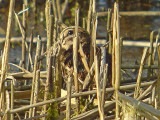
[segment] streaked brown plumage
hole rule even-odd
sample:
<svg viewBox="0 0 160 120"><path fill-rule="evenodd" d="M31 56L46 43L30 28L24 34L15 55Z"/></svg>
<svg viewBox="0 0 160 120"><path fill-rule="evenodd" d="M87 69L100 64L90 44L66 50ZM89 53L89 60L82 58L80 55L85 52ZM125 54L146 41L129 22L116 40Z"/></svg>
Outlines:
<svg viewBox="0 0 160 120"><path fill-rule="evenodd" d="M69 27L68 27L63 30L60 35L61 45L61 56L62 54L61 59L62 63L64 63L64 65L70 68L73 66L73 39L75 35L75 27L73 26ZM87 57L89 58L90 48L90 43L91 41L90 36L84 29L79 27L78 32L79 42L82 46L84 52ZM81 59L80 59L80 55L78 53L78 60L79 60L81 61L78 61L78 68L82 68L83 65Z"/></svg>
<svg viewBox="0 0 160 120"><path fill-rule="evenodd" d="M73 39L75 36L75 26L70 26L72 27L68 27L63 30L60 34L61 48L60 57L63 68L63 75L64 79L68 80L67 79L67 77L68 71L72 71L73 69ZM90 54L90 48L91 40L90 36L87 31L80 27L78 29L79 44L81 44L84 52L87 58L87 62L89 66ZM79 53L78 54L78 74L79 80L80 78L83 82L85 78L88 73L85 68ZM97 47L97 50L100 54L100 49L101 48ZM108 54L107 56L109 56ZM109 62L108 60L107 62Z"/></svg>

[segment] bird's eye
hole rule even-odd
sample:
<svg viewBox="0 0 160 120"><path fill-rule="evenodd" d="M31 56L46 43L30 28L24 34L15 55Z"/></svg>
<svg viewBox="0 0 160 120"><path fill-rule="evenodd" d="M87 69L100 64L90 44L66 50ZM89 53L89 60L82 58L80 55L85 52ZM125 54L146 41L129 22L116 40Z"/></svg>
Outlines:
<svg viewBox="0 0 160 120"><path fill-rule="evenodd" d="M73 33L74 32L70 30L69 32L68 30L68 35L72 35Z"/></svg>

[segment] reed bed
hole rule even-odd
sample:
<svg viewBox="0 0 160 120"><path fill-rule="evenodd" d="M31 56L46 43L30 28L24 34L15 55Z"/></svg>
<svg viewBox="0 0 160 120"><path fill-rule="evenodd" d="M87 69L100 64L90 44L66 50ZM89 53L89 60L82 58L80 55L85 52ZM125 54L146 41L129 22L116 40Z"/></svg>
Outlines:
<svg viewBox="0 0 160 120"><path fill-rule="evenodd" d="M87 21L83 18L83 26L91 36L92 40L89 49L90 53L89 64L87 62L87 57L79 40L79 36L78 32L79 26L79 9L76 9L75 14L75 33L73 41L73 69L68 68L67 73L66 96L61 96L63 91L62 80L63 76L62 71L63 71L62 67L63 63L61 63L60 58L61 57L59 37L61 30L66 27L63 23L63 17L69 1L65 0L62 10L59 0L46 0L45 11L46 23L47 39L46 52L42 51L44 45L40 36L37 36L35 56L33 56L33 40L34 28L31 33L29 47L26 41L27 31L27 22L28 16L27 5L27 1L24 1L23 8L23 15L22 24L17 13L14 14L14 6L15 0L11 0L10 4L5 44L2 59L0 89L0 120L12 120L16 119L23 120L41 119L60 120L64 119L68 120L101 119L99 120L116 119L135 120L144 118L156 120L160 119L160 91L159 93L160 85L160 46L158 45L159 35L158 30L151 32L150 39L150 48L145 48L142 56L140 65L123 65L121 60L122 56L122 42L120 38L120 24L119 15L123 14L119 10L118 4L115 2L113 12L110 8L107 13L96 13L96 0L90 0L87 22L87 27L85 23ZM22 58L20 66L8 63L10 45L12 20L15 15L15 17L22 35ZM106 44L100 46L101 52L101 59L99 59L99 54L97 53L96 36L98 21L98 17L102 14L107 14L107 37ZM87 74L84 80L80 82L78 75L78 54L80 54L85 70ZM137 78L133 79L123 79L123 71L128 69L139 69ZM10 72L7 65L13 65L19 68L21 70L10 74ZM36 24L36 0L32 2L33 5L34 24L38 30ZM106 53L108 53L112 56L111 63L112 68L108 67L110 66L106 59L107 58ZM16 82L25 80L25 85L16 87ZM158 65L155 64L155 57L158 51ZM147 77L142 76L143 71L147 69ZM156 44L154 47L154 36L156 34ZM45 71L42 71L42 66L45 66ZM88 100L86 104L83 104L84 100ZM5 83L10 83L10 86L6 86ZM27 53L29 57L25 57Z"/></svg>

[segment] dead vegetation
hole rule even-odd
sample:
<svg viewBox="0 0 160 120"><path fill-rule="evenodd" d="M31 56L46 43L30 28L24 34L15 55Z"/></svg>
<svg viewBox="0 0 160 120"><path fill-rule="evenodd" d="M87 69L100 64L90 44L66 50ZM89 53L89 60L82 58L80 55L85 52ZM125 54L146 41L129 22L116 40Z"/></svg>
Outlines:
<svg viewBox="0 0 160 120"><path fill-rule="evenodd" d="M0 89L0 119L10 120L19 119L27 120L34 119L65 119L69 120L98 119L124 119L129 120L144 119L144 118L157 120L160 119L160 113L159 109L160 105L160 97L159 93L160 75L159 71L160 57L160 48L158 44L159 36L156 30L151 33L150 38L150 47L144 49L140 65L138 66L139 70L137 79L124 79L122 73L127 69L137 69L137 65L133 66L128 65L124 67L121 63L122 55L122 42L120 38L119 8L117 3L114 4L113 14L109 8L107 19L107 43L99 47L96 44L96 35L98 15L96 11L96 4L95 0L90 0L89 12L87 20L83 20L84 28L79 28L79 10L76 8L75 15L75 25L71 27L66 27L62 20L65 9L69 0L65 0L62 11L58 0L46 0L45 14L46 18L47 41L46 50L44 53L44 45L39 34L37 38L36 52L35 56L32 55L33 45L33 31L31 35L29 47L26 41L27 15L27 0L24 2L22 14L23 14L23 21L19 20L18 14L14 13L14 8L15 0L11 0L10 4L6 37L2 59ZM11 31L11 27L13 20L13 16L15 16L19 26L22 36L22 60L20 66L16 65L21 71L21 72L10 73L8 67L10 65L8 62L10 45ZM155 65L156 50L158 53L158 69ZM142 74L144 69L147 69L147 77L143 78ZM23 81L25 85L17 86L16 87L17 81ZM155 34L157 35L155 45L153 40ZM45 71L42 71L42 66L45 66ZM63 85L66 85L66 90L61 90L65 88ZM108 59L111 55L113 59ZM28 53L28 59L26 56Z"/></svg>

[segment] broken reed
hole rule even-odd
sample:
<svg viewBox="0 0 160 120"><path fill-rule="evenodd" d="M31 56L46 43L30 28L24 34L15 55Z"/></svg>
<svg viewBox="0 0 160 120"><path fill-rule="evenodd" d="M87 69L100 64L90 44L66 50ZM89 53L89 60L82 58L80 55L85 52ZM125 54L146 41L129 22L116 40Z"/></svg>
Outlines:
<svg viewBox="0 0 160 120"><path fill-rule="evenodd" d="M156 107L157 109L159 105L158 104L159 100L156 99L159 95L155 93L155 85L156 87L156 91L158 86L157 87L158 82L153 84L153 85L149 87L142 93L141 85L141 81L142 77L143 68L147 59L148 59L148 74L147 78L150 80L153 75L153 69L152 71L151 67L154 63L155 59L156 48L159 56L159 49L157 49L157 45L159 37L159 32L158 35L156 37L156 43L154 47L153 44L153 34L157 31L152 31L150 37L150 47L149 56L147 53L148 48L144 48L143 55L141 60L141 64L140 66L138 75L137 80L137 87L135 89L134 94L134 98L137 98L137 100L143 99L140 97L145 96L143 95L152 91L152 96L151 100L152 102L151 104ZM137 104L133 102L138 102L133 100L132 100L126 96L121 95L123 96L122 101L124 101L122 107L124 110L128 109L127 111L122 111L125 113L123 117L125 118L123 119L136 119L141 118L141 116L145 116L146 118L151 119L151 118L157 120L155 119L159 119L160 116L156 114L160 114L158 113L160 112L155 109L151 108L146 108L150 106L141 105L134 107L133 103L134 104ZM127 106L128 103L131 107L129 108ZM140 114L140 116L136 116L138 115L136 114ZM158 63L159 65L159 61L158 59ZM127 98L127 102L126 104L126 100ZM158 75L159 77L159 74ZM145 108L142 108L143 107ZM149 113L151 114L148 114Z"/></svg>
<svg viewBox="0 0 160 120"><path fill-rule="evenodd" d="M28 71L33 71L33 63L32 58L33 54L32 56L33 52L32 49L33 51L33 29L31 32L30 38L30 42L28 50L28 55L27 68Z"/></svg>
<svg viewBox="0 0 160 120"><path fill-rule="evenodd" d="M9 115L11 112L11 114L20 112L26 110L30 108L41 106L43 105L52 103L57 102L61 102L67 99L65 98L67 97L59 97L61 98L57 98L48 100L41 102L40 102L30 105L25 106L11 110L8 111ZM94 94L98 93L97 92L96 90L92 90L94 91L89 91L77 93L71 95L71 98L76 97L84 96ZM132 84L134 85L130 85L120 86L120 90L134 89L136 86L136 84ZM156 82L149 82L147 83L142 83L141 87L143 87L151 85ZM106 88L106 90L104 90L108 93L112 92L116 89L112 88ZM86 117L92 116L92 113L91 115L90 114L87 116ZM110 108L112 105L113 107L113 104L110 106L107 107ZM109 110L111 109L107 109Z"/></svg>
<svg viewBox="0 0 160 120"><path fill-rule="evenodd" d="M37 84L36 86L37 81L35 80L39 80L35 77L38 77L39 79L39 77L36 73L40 74L37 72L40 68L39 67L38 56L39 58L41 51L40 53L41 49L41 40L42 39L38 38L36 52L34 64L33 75L34 73L32 81L32 88L31 93L30 104L32 104L36 103L37 99L36 101L36 97L38 97L38 92L37 94L38 90L37 92L36 88ZM34 111L33 112L34 107L32 110L32 107L29 111L29 117L34 117L34 113L33 115Z"/></svg>
<svg viewBox="0 0 160 120"><path fill-rule="evenodd" d="M140 66L138 75L137 80L137 86L134 93L134 98L137 98L139 96L140 92L141 85L141 81L143 69L143 67L146 61L146 57L148 48L144 48L144 49L142 57Z"/></svg>
<svg viewBox="0 0 160 120"><path fill-rule="evenodd" d="M72 80L71 76L68 77L67 86L67 97L66 110L66 120L70 120L71 116L71 91L72 85L71 87L72 81Z"/></svg>
<svg viewBox="0 0 160 120"><path fill-rule="evenodd" d="M54 19L51 19L51 3L50 1L46 1L45 10L46 20L47 36L47 52L51 47L53 42L52 41L52 34L53 36L51 29L52 31L51 26L53 27L52 22L53 22L52 20ZM49 52L47 53L46 64L46 70L47 72L46 81L44 95L44 101L48 99L49 99L49 91L51 88L50 86L52 78L52 69L51 71L52 67L51 69L52 64L52 60L51 53ZM47 111L47 105L44 105L43 108L43 113L44 115ZM44 118L45 120L45 117Z"/></svg>
<svg viewBox="0 0 160 120"><path fill-rule="evenodd" d="M120 88L121 72L121 50L120 46L121 48L120 43L121 43L120 40L120 28L119 13L119 8L117 3L115 3L114 6L113 22L113 38L112 53L112 66L113 64L112 69L113 69L112 72L112 84L115 88L115 92L116 106L116 119L119 119L120 112L118 100L119 100L118 96L119 86Z"/></svg>
<svg viewBox="0 0 160 120"><path fill-rule="evenodd" d="M60 97L57 91L56 98L48 100L44 100L43 102L38 102L37 104L37 95L34 94L38 91L38 86L35 85L37 85L39 80L40 80L40 72L41 71L37 70L37 58L35 58L34 70L32 75L33 79L35 82L32 86L33 87L32 90L31 104L20 108L14 109L13 108L13 97L12 100L12 106L11 110L8 105L7 107L9 110L8 109L8 114L12 113L12 117L13 117L13 113L20 112L20 111L30 109L31 112L30 113L29 117L35 117L36 110L35 107L45 105L50 103L61 102L67 99L68 97L68 101L67 105L68 107L67 109L69 112L66 117L68 119L70 119L70 112L71 108L70 103L70 99L73 97L78 97L86 95L96 94L98 93L97 97L98 99L98 106L100 117L102 120L104 117L104 109L105 107L104 102L102 102L104 98L101 93L102 91L99 86L99 73L97 63L97 59L95 56L95 63L93 62L92 66L90 66L90 70L88 70L86 71L93 72L93 70L91 69L97 68L95 69L96 73L97 91L96 90L84 92L76 93L72 95L72 94L68 94L68 96L66 97ZM106 88L104 93L104 86L103 89L103 96L106 91L108 93L112 91L112 92L116 90L116 98L117 102L119 99L117 93L122 96L123 96L122 99L126 98L118 92L118 90L123 89L134 88L138 85L134 84L134 85L123 86L119 86L120 82L119 84L120 77L119 76L120 72L120 68L118 67L121 67L120 62L119 64L121 56L120 53L117 51L120 49L119 46L116 47L116 45L118 45L121 43L118 41L114 41L118 43L120 43L119 44L116 44L114 43L113 47L115 63L114 61L114 73L112 74L116 73L115 79L117 84L114 83L115 88ZM114 40L119 40L119 30L118 15L117 13L115 14L117 18L114 22L114 24L118 24L113 26L115 34L114 32L113 37L114 35ZM89 18L88 20L93 22L93 23L92 28L95 28L91 30L94 45L93 49L95 50L95 41L96 35L95 37L96 27L98 27L93 25L97 25L93 21L95 16L94 15L96 14L92 14L92 19L90 20ZM150 86L147 90L149 90L146 92L145 90L142 95L141 95L137 98L141 99L145 96L144 95L154 87ZM48 68L52 66L53 65L49 64L51 59L50 52L48 52L48 64L46 65L50 66ZM148 82L144 83L141 83L141 87L148 85L152 85L154 82ZM94 4L93 5L91 8L93 13L95 13L95 1L90 0L92 1L90 2ZM9 95L7 91L6 92L6 103L10 104L9 103ZM48 29L48 33L47 39L50 40L51 33L50 31L54 31L52 30ZM58 73L60 72L59 70L56 74L58 77L56 77L57 82L59 82L60 79L59 79ZM57 16L57 17L54 25L57 26L57 24L58 16L61 16L59 15L54 15ZM55 26L54 33L58 33L57 29ZM118 118L119 110L118 112L118 107L116 107L117 115ZM38 117L43 117L47 114L44 113L47 111L44 111L43 115ZM51 79L49 78L51 74L47 74L47 79ZM54 34L54 38L56 41L57 37L56 39L57 34ZM68 87L68 92L70 93L71 87ZM49 69L48 69L47 73L51 73ZM50 27L51 23L50 21L48 28ZM115 35L116 33L116 36L118 39L115 39ZM50 84L50 81L48 81L47 84ZM87 80L83 82L85 83L87 81L88 83L88 80ZM76 25L78 29L78 25L76 23ZM97 53L94 50L94 53L94 54ZM47 43L51 42L52 41L48 41ZM37 54L41 53L38 51L37 51L38 52ZM55 69L59 68L57 67L57 65ZM60 86L56 85L58 86L56 87L62 87ZM52 46L50 43L49 46ZM116 106L119 104L116 103ZM50 15L48 18L51 17ZM109 104L112 105L113 107L113 104ZM87 116L91 116L91 113L90 115ZM118 11L116 10L115 10L116 12ZM24 32L24 30L21 31ZM27 73L30 74L30 72ZM54 4L56 3L51 3ZM152 46L152 41L151 44ZM70 83L70 78L69 81ZM61 88L57 89L58 90ZM37 84L36 82L37 80ZM104 104L104 108L103 106Z"/></svg>
<svg viewBox="0 0 160 120"><path fill-rule="evenodd" d="M120 16L160 16L160 12L158 11L121 11L120 14ZM108 16L109 12L98 12L98 17Z"/></svg>
<svg viewBox="0 0 160 120"><path fill-rule="evenodd" d="M6 40L3 53L2 60L1 74L0 87L0 112L2 112L2 110L5 110L5 105L4 107L5 99L4 101L5 97L4 99L5 93L4 88L4 84L6 77L6 75L8 67L8 61L9 53L10 45L11 31L13 16L14 8L15 0L11 0L10 2L9 11L8 19L7 28L6 36ZM1 116L0 118L1 120Z"/></svg>
<svg viewBox="0 0 160 120"><path fill-rule="evenodd" d="M74 80L75 90L77 94L79 92L79 88L78 77L78 53L79 45L78 47L79 43L79 40L78 37L79 39L78 32L79 27L78 29L79 25L79 9L76 9L75 14L75 37L73 39L73 66L74 74L73 72ZM79 98L76 98L76 114L79 114L80 105L79 100Z"/></svg>
<svg viewBox="0 0 160 120"><path fill-rule="evenodd" d="M23 35L22 36L22 59L21 64L22 62L22 67L25 68L26 64L26 49L25 45L26 41L26 27L27 29L26 24L26 12L23 12L23 19L22 23L24 31ZM23 4L23 11L27 8L26 4Z"/></svg>

